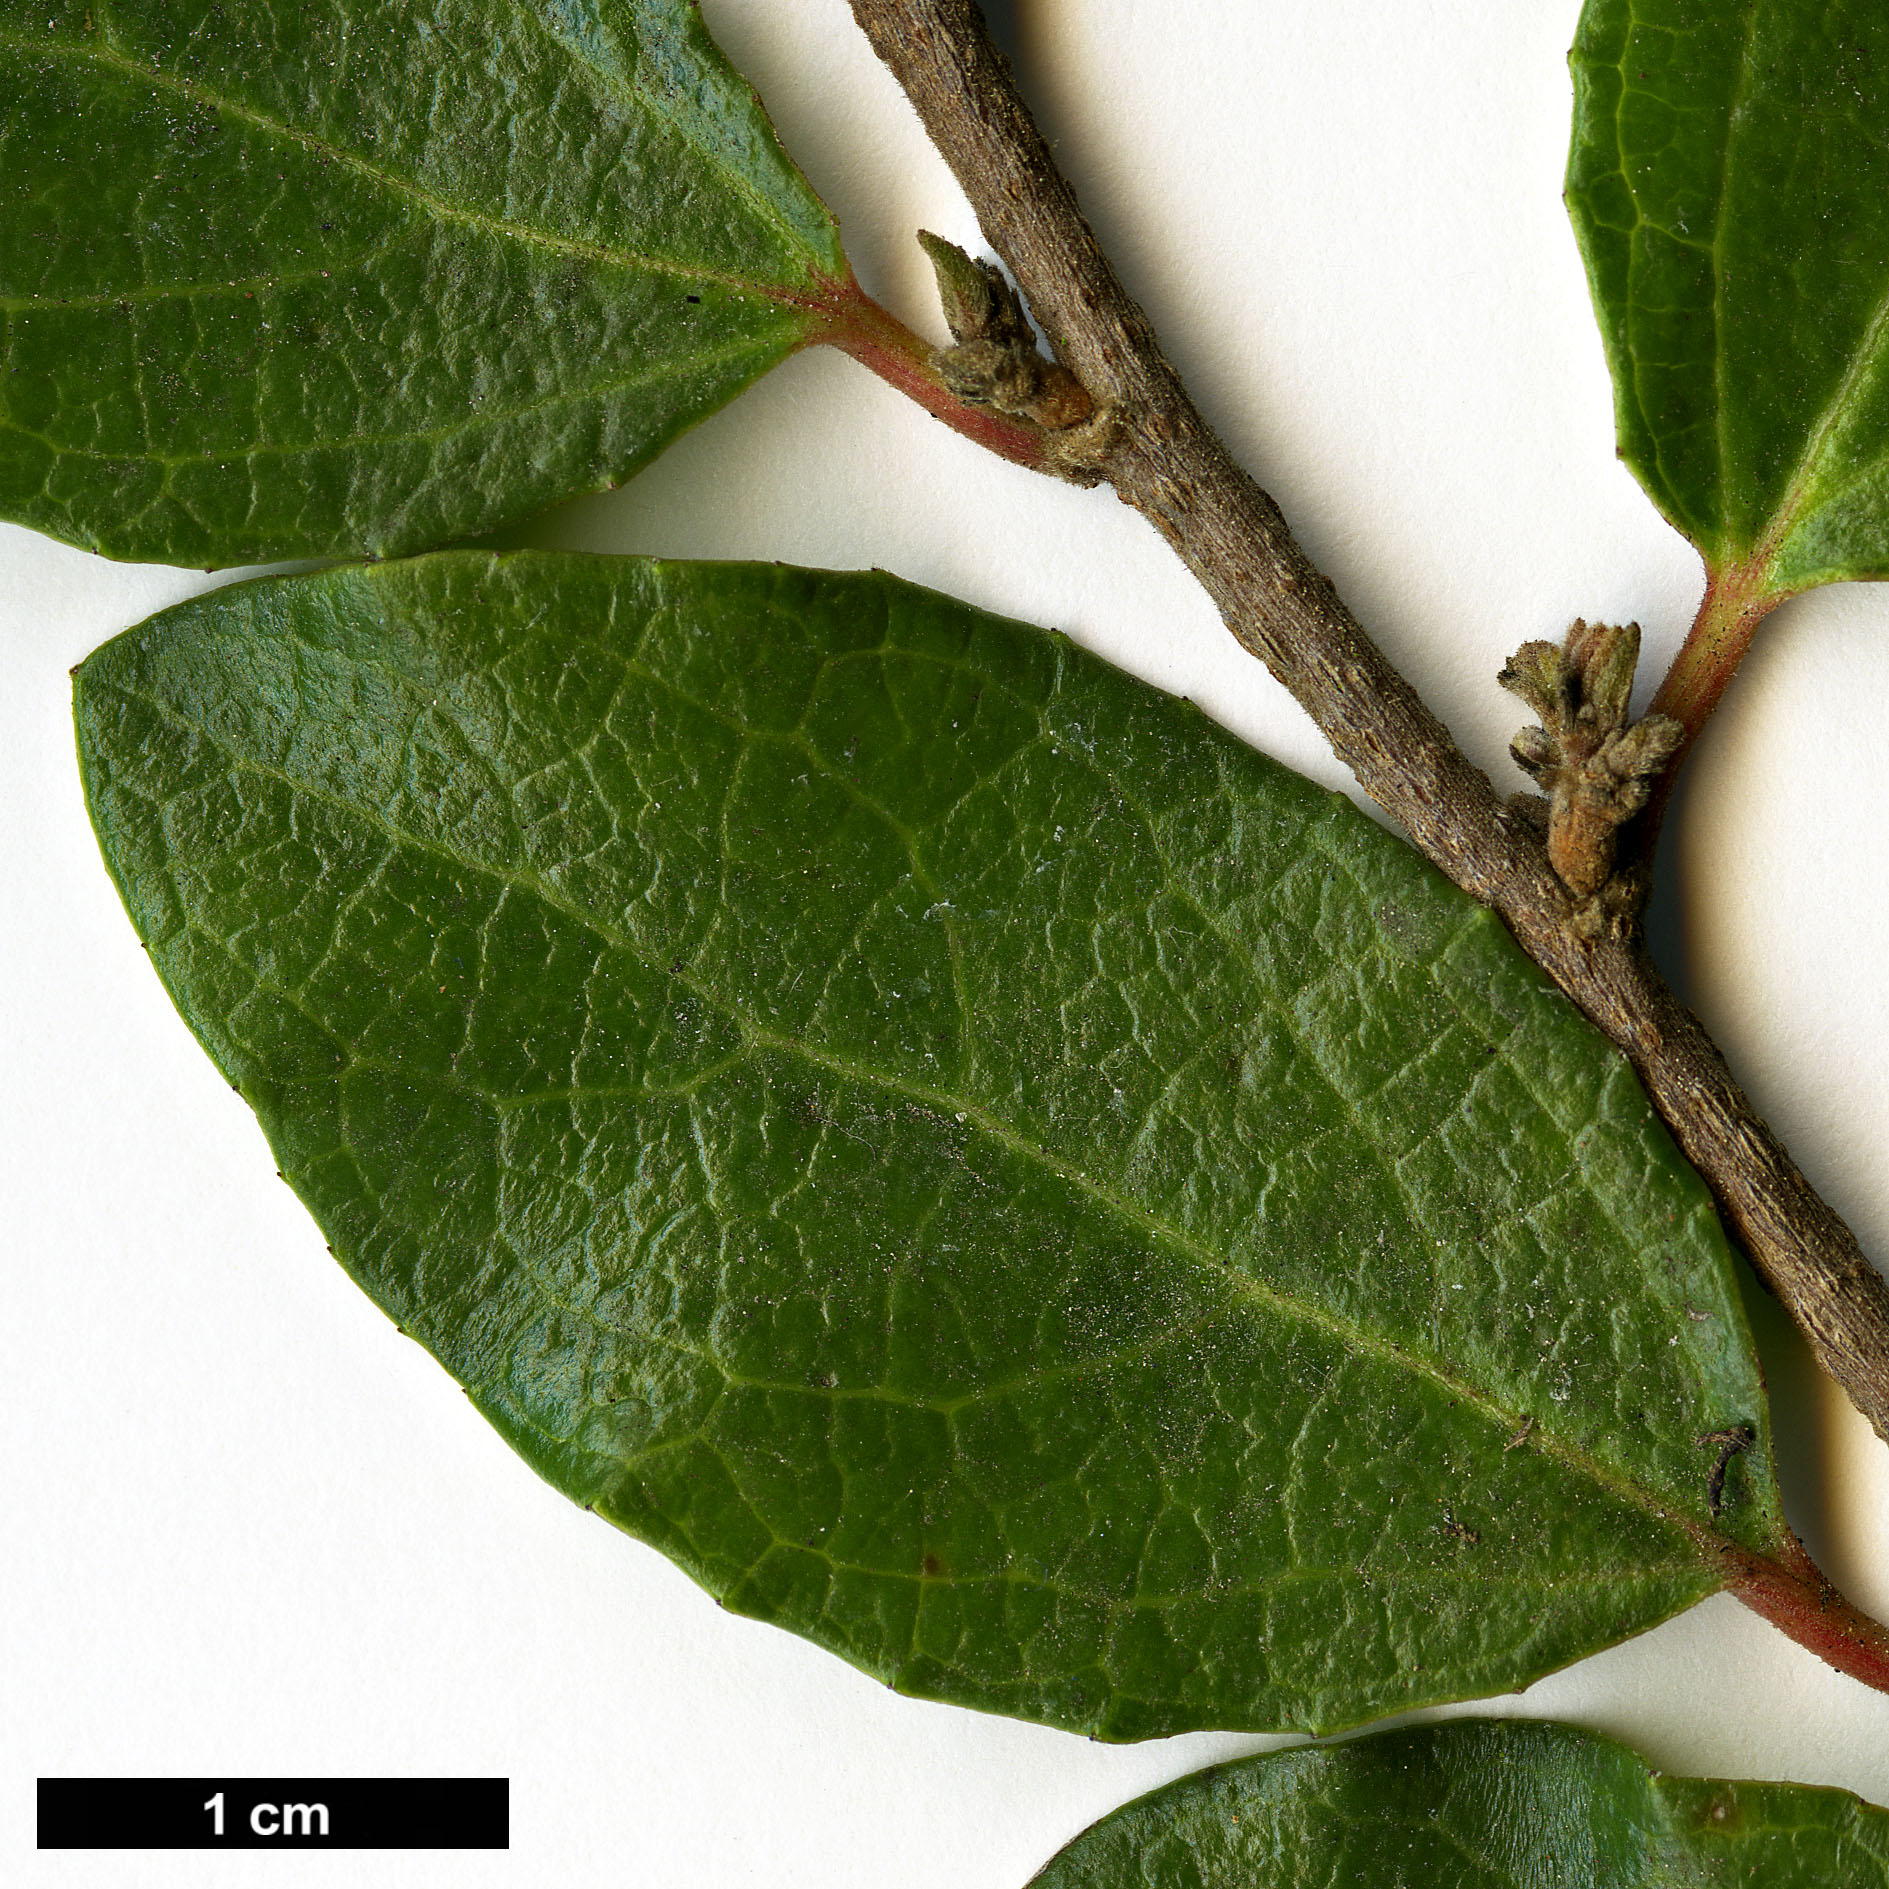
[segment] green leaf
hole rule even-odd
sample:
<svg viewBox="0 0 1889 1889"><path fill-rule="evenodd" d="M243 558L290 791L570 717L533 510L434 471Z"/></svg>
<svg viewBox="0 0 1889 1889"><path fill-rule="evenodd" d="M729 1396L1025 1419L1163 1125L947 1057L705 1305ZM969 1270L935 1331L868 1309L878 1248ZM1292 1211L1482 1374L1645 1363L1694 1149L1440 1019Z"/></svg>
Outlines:
<svg viewBox="0 0 1889 1889"><path fill-rule="evenodd" d="M1685 1608L1782 1540L1762 1390L1716 1217L1623 1063L1526 961L1499 924L1358 811L1066 642L879 575L467 553L225 589L168 611L96 652L77 673L85 787L108 862L158 971L353 1274L553 1484L674 1557L727 1605L803 1632L902 1689L1124 1738L1205 1726L1338 1726L1419 1702L1510 1688ZM1709 1436L1749 1426L1717 1501Z"/></svg>
<svg viewBox="0 0 1889 1889"><path fill-rule="evenodd" d="M692 0L444 0L421 9L389 0L283 7L260 0L159 0L129 8L68 0L0 0L0 514L112 556L197 564L426 548L623 479L815 333L852 287L832 222L776 141L756 99L709 41Z"/></svg>
<svg viewBox="0 0 1889 1889"><path fill-rule="evenodd" d="M1889 1813L1844 1792L1798 1785L1669 1777L1649 1769L1634 1752L1591 1733L1549 1723L1460 1721L1375 1735L1336 1747L1295 1749L1203 1771L1138 1800L1094 1825L1055 1857L1033 1881L1033 1889L1409 1889L1712 1889L1889 1889Z"/></svg>
<svg viewBox="0 0 1889 1889"><path fill-rule="evenodd" d="M1829 581L1889 575L1889 204L1881 178L1889 153L1889 10L1872 0L1587 0L1572 55L1576 100L1568 194L1613 372L1620 451L1667 518L1699 547L1715 577L1739 571L1742 591L1777 596Z"/></svg>

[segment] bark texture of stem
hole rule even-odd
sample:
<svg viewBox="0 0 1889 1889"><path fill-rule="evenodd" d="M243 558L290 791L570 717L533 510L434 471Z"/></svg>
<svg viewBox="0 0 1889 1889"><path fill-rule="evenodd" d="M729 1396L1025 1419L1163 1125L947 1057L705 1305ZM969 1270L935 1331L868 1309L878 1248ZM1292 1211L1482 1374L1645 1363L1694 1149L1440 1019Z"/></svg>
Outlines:
<svg viewBox="0 0 1889 1889"><path fill-rule="evenodd" d="M1889 1285L1748 1103L1716 1047L1630 937L1579 935L1573 898L1550 866L1540 836L1511 810L1374 643L1296 543L1275 503L1238 467L1193 406L1143 314L1113 273L988 36L977 0L850 0L854 14L964 187L991 243L1013 271L1057 356L1113 415L1118 432L1103 471L1122 499L1153 522L1212 597L1232 634L1295 696L1363 787L1452 881L1501 914L1528 953L1631 1061L1683 1150L1714 1191L1725 1223L1848 1396L1889 1442Z"/></svg>

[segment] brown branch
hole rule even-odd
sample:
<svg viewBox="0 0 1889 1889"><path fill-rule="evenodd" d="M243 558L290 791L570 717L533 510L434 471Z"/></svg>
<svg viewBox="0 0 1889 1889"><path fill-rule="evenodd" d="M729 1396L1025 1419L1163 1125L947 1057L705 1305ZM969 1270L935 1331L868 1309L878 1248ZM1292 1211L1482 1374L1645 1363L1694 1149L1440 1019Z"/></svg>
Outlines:
<svg viewBox="0 0 1889 1889"><path fill-rule="evenodd" d="M1362 785L1451 880L1502 915L1524 948L1632 1062L1683 1150L1712 1188L1726 1224L1852 1400L1889 1442L1889 1286L1747 1102L1714 1044L1630 938L1580 935L1571 896L1550 867L1538 833L1514 814L1372 641L1296 543L1273 501L1236 465L1193 406L1143 314L1114 275L988 36L977 0L850 0L856 18L915 106L1062 361L1112 414L1117 431L1103 470L1123 500L1150 519L1209 593L1233 634L1297 698Z"/></svg>

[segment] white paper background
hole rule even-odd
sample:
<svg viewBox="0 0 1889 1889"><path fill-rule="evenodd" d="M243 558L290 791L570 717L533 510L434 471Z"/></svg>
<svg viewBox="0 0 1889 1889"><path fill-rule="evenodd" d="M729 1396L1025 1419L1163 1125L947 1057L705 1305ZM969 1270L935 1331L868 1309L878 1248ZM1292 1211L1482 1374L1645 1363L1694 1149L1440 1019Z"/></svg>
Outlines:
<svg viewBox="0 0 1889 1889"><path fill-rule="evenodd" d="M85 825L72 756L65 670L97 643L209 579L109 564L0 526L1 1018L6 1521L0 1527L0 1875L38 1885L677 1883L1014 1889L1081 1825L1166 1778L1267 1741L1203 1736L1122 1749L894 1696L809 1645L722 1613L675 1570L538 1484L431 1361L348 1284L273 1169L257 1128L175 1019L124 920ZM1579 615L1639 618L1656 671L1697 601L1698 567L1613 459L1607 377L1560 198L1575 0L1159 0L1023 0L1000 15L1031 93L1100 233L1216 425L1477 760L1498 771L1521 709L1492 682L1506 653ZM1773 620L1692 766L1671 849L1681 888L1657 913L1662 950L1767 1115L1875 1254L1889 1253L1889 907L1879 810L1889 789L1889 594L1857 586L1791 604ZM1167 550L1105 491L1078 494L986 458L835 354L797 358L619 494L574 505L525 534L540 544L888 569L1074 634L1329 784L1348 785L1308 722L1226 635ZM1493 1708L1574 1719L1628 1739L1667 1768L1842 1784L1889 1803L1889 1701L1842 1679L1725 1598ZM509 1774L516 1836L508 1856L136 1858L31 1853L36 1774ZM910 231L920 223L975 244L974 220L839 0L705 0L706 14L840 220L864 283L915 324L939 333ZM1770 1309L1759 1307L1793 1517L1830 1574L1859 1602L1889 1617L1889 1460Z"/></svg>

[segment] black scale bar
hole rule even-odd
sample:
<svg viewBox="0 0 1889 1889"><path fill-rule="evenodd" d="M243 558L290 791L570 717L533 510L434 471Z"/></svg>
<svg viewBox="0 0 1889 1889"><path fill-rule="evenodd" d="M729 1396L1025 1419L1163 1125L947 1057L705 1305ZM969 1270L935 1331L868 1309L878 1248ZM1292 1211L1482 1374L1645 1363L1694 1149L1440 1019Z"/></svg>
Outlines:
<svg viewBox="0 0 1889 1889"><path fill-rule="evenodd" d="M38 1848L119 1850L230 1849L509 1849L509 1779L103 1779L43 1778L38 1781Z"/></svg>

